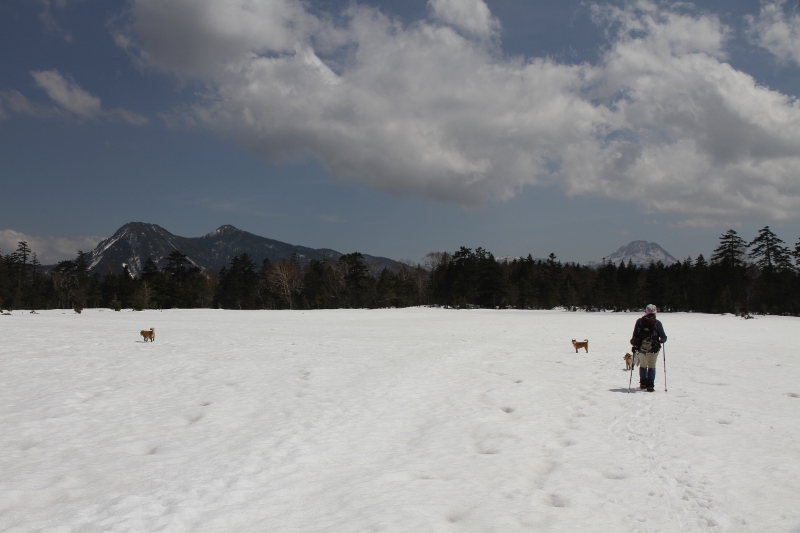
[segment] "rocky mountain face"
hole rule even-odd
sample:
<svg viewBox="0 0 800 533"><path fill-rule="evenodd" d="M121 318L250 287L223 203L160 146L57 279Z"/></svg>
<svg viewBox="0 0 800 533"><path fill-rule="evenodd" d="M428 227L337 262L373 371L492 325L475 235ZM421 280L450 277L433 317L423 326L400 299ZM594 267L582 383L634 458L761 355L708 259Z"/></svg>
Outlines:
<svg viewBox="0 0 800 533"><path fill-rule="evenodd" d="M291 258L294 253L301 264L313 260L335 260L344 254L330 249L316 249L294 245L252 234L229 225L224 225L212 232L200 237L190 238L175 235L155 224L133 222L124 225L111 237L102 241L91 253L89 258L91 271L103 274L109 271L120 272L126 265L132 275L139 276L148 258L152 258L161 269L166 265L166 258L174 249L183 252L194 265L207 270L217 271L230 264L233 257L246 252L259 265L266 257L272 261ZM391 259L363 254L367 264L390 268L398 263Z"/></svg>
<svg viewBox="0 0 800 533"><path fill-rule="evenodd" d="M599 267L604 264L613 263L618 266L621 261L627 264L630 260L634 265L647 267L652 262L656 262L660 261L666 266L679 262L678 260L656 243L639 240L630 243L619 248L614 253L610 254L600 261L590 261L585 263L586 266Z"/></svg>

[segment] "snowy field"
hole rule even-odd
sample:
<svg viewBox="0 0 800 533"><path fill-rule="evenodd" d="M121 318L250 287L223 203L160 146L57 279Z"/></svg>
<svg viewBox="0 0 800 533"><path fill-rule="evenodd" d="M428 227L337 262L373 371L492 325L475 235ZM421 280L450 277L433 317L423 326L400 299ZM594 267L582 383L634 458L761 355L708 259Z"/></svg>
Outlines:
<svg viewBox="0 0 800 533"><path fill-rule="evenodd" d="M666 333L667 393L660 357L655 392L629 392L623 358L637 316L632 314L500 311L462 311L417 308L400 310L262 311L179 310L117 313L108 310L54 311L0 317L0 532L499 532L538 531L597 532L713 531L800 532L800 318L767 317L745 320L730 315L660 314ZM571 339L590 339L589 354L573 351ZM140 329L156 327L156 343L142 343Z"/></svg>

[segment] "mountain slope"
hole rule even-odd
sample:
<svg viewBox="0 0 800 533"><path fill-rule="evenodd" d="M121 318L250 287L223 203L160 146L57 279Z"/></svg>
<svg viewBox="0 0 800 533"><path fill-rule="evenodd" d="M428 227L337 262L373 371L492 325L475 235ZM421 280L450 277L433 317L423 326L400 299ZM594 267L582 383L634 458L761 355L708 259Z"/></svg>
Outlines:
<svg viewBox="0 0 800 533"><path fill-rule="evenodd" d="M229 264L234 256L247 252L259 265L266 257L272 261L289 258L295 253L300 263L305 263L313 259L322 260L338 259L342 254L332 249L316 249L294 245L256 235L236 228L230 225L224 225L212 232L200 237L190 238L175 235L155 224L133 222L124 225L111 237L102 241L90 254L90 268L92 272L121 272L125 265L134 276L138 277L150 257L162 268L166 265L166 258L174 249L185 253L193 264L203 269L216 271ZM364 255L366 261L384 267L391 267L397 263L389 258Z"/></svg>

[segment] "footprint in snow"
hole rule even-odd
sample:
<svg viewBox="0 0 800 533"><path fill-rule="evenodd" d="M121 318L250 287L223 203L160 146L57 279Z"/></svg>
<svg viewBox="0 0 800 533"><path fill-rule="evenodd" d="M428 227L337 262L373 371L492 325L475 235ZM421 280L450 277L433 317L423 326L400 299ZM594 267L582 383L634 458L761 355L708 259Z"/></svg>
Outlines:
<svg viewBox="0 0 800 533"><path fill-rule="evenodd" d="M619 467L615 470L607 470L603 472L603 477L607 479L618 480L627 478L627 474L624 472L622 467Z"/></svg>
<svg viewBox="0 0 800 533"><path fill-rule="evenodd" d="M568 499L563 496L558 494L552 493L547 497L546 502L549 505L553 507L558 507L562 508L565 507L569 507L570 503Z"/></svg>

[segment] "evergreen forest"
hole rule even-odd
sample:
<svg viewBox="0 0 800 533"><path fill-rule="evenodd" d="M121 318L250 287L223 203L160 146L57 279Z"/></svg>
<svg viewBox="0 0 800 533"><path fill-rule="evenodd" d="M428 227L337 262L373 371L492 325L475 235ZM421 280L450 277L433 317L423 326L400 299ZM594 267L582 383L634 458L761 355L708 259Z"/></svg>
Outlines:
<svg viewBox="0 0 800 533"><path fill-rule="evenodd" d="M20 242L17 249L0 260L0 309L13 310L106 308L135 310L180 308L271 309L383 308L428 305L463 309L474 308L505 309L551 309L559 307L577 311L619 311L640 309L652 302L661 310L716 313L800 315L800 241L791 249L767 226L749 243L731 229L724 233L708 259L701 255L667 266L658 261L644 268L631 262L590 267L559 261L553 253L546 259L521 258L499 263L487 249L462 247L454 252L432 252L425 257L423 264L399 264L391 269L369 264L359 252L344 255L335 260L302 262L295 256L287 260L255 262L246 252L233 258L229 265L214 273L196 268L182 251L174 250L160 269L151 257L137 278L124 269L120 272L90 273L89 254L79 251L76 258L44 269L26 242Z"/></svg>

